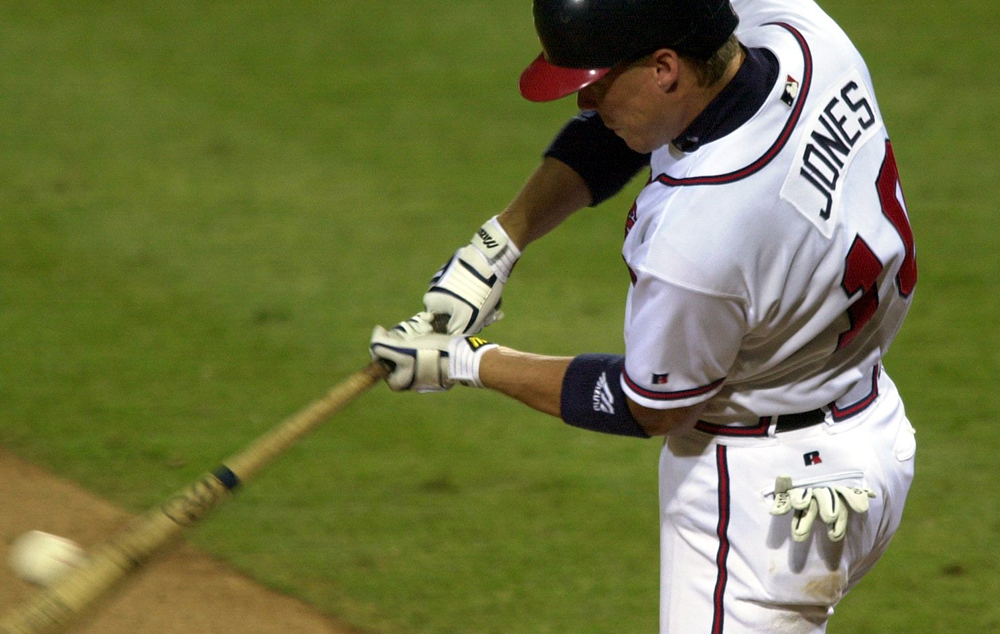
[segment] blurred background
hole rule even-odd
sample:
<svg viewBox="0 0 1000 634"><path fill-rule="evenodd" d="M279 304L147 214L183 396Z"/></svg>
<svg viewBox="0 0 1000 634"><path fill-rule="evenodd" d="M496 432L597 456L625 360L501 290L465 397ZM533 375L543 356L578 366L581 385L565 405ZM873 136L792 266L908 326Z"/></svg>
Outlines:
<svg viewBox="0 0 1000 634"><path fill-rule="evenodd" d="M516 93L517 75L538 52L528 2L414 0L377 6L358 0L139 1L0 1L0 445L132 511L150 507L367 362L367 341L374 323L389 325L415 312L429 276L516 192L575 103L529 104ZM287 455L189 537L199 548L365 632L402 634L653 632L657 624L658 574L656 471L658 444L580 432L490 393L458 389L441 396L394 395L380 385ZM837 610L831 633L1000 631L1000 523L996 376L1000 373L997 290L1000 106L992 54L1000 17L992 0L826 1L822 5L844 26L868 61L896 153L916 240L920 277L913 310L886 362L918 431L918 472L903 525L889 553ZM504 296L507 319L489 328L492 340L544 353L622 352L621 313L629 278L619 256L624 219L640 182L617 197L571 218L562 230L529 248Z"/></svg>

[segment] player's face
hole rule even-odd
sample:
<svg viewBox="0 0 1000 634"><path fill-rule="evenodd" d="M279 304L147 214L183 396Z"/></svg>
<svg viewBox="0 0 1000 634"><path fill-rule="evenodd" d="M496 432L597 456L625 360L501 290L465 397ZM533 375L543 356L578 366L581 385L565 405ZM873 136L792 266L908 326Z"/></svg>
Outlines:
<svg viewBox="0 0 1000 634"><path fill-rule="evenodd" d="M596 110L606 126L622 138L631 149L643 153L648 153L668 143L682 132L688 120L681 93L677 88L676 74L680 65L667 68L653 60L645 59L634 63L615 67L597 82L578 92L578 107L584 110Z"/></svg>
<svg viewBox="0 0 1000 634"><path fill-rule="evenodd" d="M623 139L630 148L638 152L647 153L669 141L670 137L663 139L658 113L653 112L648 92L649 68L638 64L614 68L599 81L581 90L578 94L578 105L581 109L597 111L605 125Z"/></svg>

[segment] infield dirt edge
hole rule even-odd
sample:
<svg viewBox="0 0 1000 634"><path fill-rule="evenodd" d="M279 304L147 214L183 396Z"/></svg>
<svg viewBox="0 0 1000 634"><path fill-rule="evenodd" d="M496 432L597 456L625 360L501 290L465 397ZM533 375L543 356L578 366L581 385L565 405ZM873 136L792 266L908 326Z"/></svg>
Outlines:
<svg viewBox="0 0 1000 634"><path fill-rule="evenodd" d="M74 634L212 634L230 631L246 634L352 634L351 630L329 618L305 602L267 589L186 543L182 544L153 563L84 623L73 630ZM129 514L71 482L64 480L0 447L0 616L32 595L33 586L16 578L7 563L10 543L23 533L33 529L68 537L87 547L100 541L130 518Z"/></svg>

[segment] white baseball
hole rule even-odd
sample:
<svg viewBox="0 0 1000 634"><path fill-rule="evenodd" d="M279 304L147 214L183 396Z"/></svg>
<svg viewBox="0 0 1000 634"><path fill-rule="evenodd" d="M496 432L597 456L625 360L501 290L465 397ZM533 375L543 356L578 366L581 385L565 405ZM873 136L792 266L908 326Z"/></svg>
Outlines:
<svg viewBox="0 0 1000 634"><path fill-rule="evenodd" d="M45 587L50 586L68 571L80 567L86 556L82 548L71 540L41 531L33 530L22 535L13 542L10 553L10 565L17 576L26 581Z"/></svg>

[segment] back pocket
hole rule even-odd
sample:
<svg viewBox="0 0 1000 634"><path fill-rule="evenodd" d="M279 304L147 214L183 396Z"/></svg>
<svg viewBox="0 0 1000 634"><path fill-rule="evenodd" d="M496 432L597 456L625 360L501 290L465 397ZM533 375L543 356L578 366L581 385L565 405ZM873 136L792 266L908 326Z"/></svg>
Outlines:
<svg viewBox="0 0 1000 634"><path fill-rule="evenodd" d="M795 542L791 536L792 513L771 517L766 546L760 556L764 558L763 567L759 569L760 582L770 603L787 606L833 606L841 599L847 587L851 556L864 550L858 543L866 532L863 528L864 523L869 521L868 514L851 513L846 536L839 542L833 542L828 538L826 525L818 516L809 535L804 542ZM858 470L841 472L793 480L793 487L852 486L867 486L863 471ZM766 504L766 508L770 510L774 497L773 487L761 492Z"/></svg>

